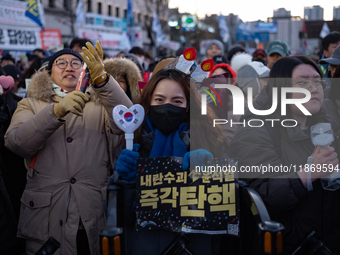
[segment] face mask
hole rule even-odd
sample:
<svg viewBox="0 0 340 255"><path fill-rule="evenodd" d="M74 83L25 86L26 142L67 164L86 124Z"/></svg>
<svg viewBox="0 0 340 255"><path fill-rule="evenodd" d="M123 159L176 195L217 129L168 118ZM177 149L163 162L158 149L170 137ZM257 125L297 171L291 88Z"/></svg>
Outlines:
<svg viewBox="0 0 340 255"><path fill-rule="evenodd" d="M174 131L178 129L179 125L185 121L187 108L186 110L186 108L176 106L168 103L168 104L150 106L149 118L154 127L161 131L164 135L168 135Z"/></svg>

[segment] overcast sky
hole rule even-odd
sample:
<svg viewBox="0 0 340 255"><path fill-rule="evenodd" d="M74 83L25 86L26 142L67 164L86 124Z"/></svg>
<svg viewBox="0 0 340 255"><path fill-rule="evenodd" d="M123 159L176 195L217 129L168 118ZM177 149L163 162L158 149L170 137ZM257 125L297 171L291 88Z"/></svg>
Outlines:
<svg viewBox="0 0 340 255"><path fill-rule="evenodd" d="M223 15L227 15L230 13L238 14L243 21L248 21L265 20L269 17L273 17L273 10L283 7L287 10L290 10L293 16L299 16L303 17L304 13L304 7L307 6L319 5L324 8L324 20L333 20L333 6L340 6L340 0L328 0L324 1L316 0L286 0L282 1L266 0L248 0L244 1L240 0L169 0L169 7L174 8L179 7L179 12L189 12L193 14L197 13L199 17L203 17L207 14L219 14L221 11Z"/></svg>

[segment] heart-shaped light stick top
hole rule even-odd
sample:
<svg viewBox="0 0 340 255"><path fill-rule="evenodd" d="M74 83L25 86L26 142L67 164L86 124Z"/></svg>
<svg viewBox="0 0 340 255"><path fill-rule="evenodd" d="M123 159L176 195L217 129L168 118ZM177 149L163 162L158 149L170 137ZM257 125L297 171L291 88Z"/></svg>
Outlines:
<svg viewBox="0 0 340 255"><path fill-rule="evenodd" d="M134 131L141 125L144 119L145 113L144 109L141 105L137 104L136 104L129 108L129 109L123 105L117 105L113 110L113 118L116 124L121 130L125 132L126 146L127 149L132 150L133 148Z"/></svg>
<svg viewBox="0 0 340 255"><path fill-rule="evenodd" d="M2 75L1 77L0 75L0 84L6 92L4 93L8 93L7 92L14 84L14 79L10 76L6 76Z"/></svg>

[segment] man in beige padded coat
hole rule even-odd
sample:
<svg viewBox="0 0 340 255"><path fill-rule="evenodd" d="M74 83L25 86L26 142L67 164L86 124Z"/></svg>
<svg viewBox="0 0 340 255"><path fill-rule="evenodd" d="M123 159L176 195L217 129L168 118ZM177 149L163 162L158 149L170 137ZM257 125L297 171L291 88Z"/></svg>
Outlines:
<svg viewBox="0 0 340 255"><path fill-rule="evenodd" d="M89 43L83 49L86 56L82 53L82 57L76 52L69 49L65 49L53 55L48 67L49 72L44 71L34 74L26 98L19 103L9 128L5 136L6 147L24 158L28 171L26 188L21 199L22 204L18 230L18 236L26 239L26 249L28 255L35 254L51 235L61 243L60 249L55 254L87 254L98 255L100 250L99 237L99 231L106 223L103 207L103 202L106 197L106 187L114 153L116 136L119 132L112 119L112 110L119 103L129 107L133 105L117 82L105 72L103 62L103 52L99 42L96 43L97 50ZM85 93L75 90L78 79L80 75L83 59L88 66L91 78L91 84Z"/></svg>

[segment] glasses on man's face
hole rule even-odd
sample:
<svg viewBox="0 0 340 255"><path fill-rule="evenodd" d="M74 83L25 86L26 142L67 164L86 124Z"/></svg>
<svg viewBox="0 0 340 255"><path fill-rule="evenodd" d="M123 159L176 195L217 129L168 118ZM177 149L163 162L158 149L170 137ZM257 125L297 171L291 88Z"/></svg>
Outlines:
<svg viewBox="0 0 340 255"><path fill-rule="evenodd" d="M306 89L308 89L310 92L314 86L318 91L323 91L327 84L328 83L324 80L320 79L310 79L308 80L304 80L295 82L296 86Z"/></svg>
<svg viewBox="0 0 340 255"><path fill-rule="evenodd" d="M78 69L82 66L82 62L78 60L73 60L70 62L67 61L62 59L60 60L55 61L56 65L61 69L65 69L67 67L68 63L70 63L70 66L74 69Z"/></svg>

